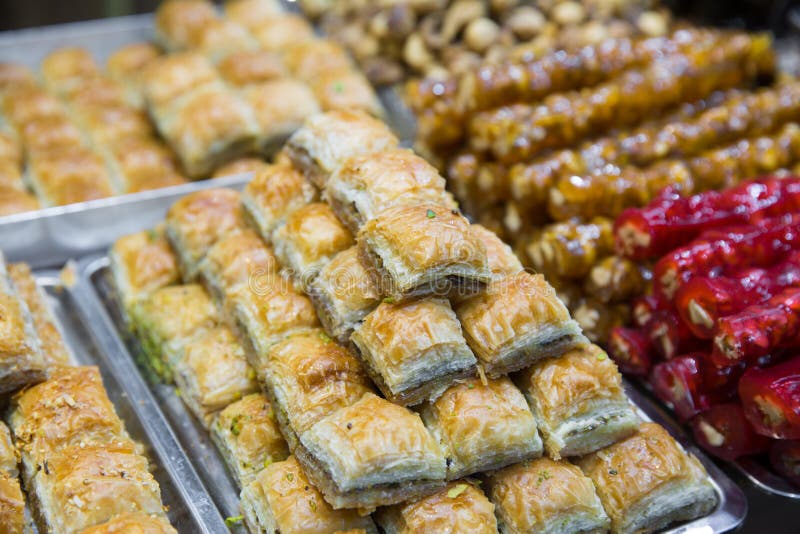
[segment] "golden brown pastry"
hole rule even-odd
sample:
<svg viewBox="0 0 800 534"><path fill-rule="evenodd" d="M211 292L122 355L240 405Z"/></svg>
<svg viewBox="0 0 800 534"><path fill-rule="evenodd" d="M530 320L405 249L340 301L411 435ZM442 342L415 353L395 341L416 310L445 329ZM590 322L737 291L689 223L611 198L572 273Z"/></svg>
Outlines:
<svg viewBox="0 0 800 534"><path fill-rule="evenodd" d="M62 205L99 199L113 196L114 191L111 185L109 172L103 160L95 153L83 148L77 148L62 152L50 153L35 158L29 161L28 176L34 190L45 207Z"/></svg>
<svg viewBox="0 0 800 534"><path fill-rule="evenodd" d="M122 85L124 89L127 102L135 108L140 109L144 107L144 98L142 84L142 74L147 65L161 54L160 48L149 42L138 42L121 47L109 56L106 65L106 69L110 77Z"/></svg>
<svg viewBox="0 0 800 534"><path fill-rule="evenodd" d="M471 230L472 234L482 241L486 249L487 253L488 266L492 274L493 281L501 279L508 275L516 274L523 270L522 264L509 245L503 242L494 232L479 224L471 224Z"/></svg>
<svg viewBox="0 0 800 534"><path fill-rule="evenodd" d="M194 35L207 24L215 20L218 16L212 3L205 0L167 0L159 5L155 14L155 39L162 47L171 52L185 49L190 43Z"/></svg>
<svg viewBox="0 0 800 534"><path fill-rule="evenodd" d="M224 13L227 18L251 30L256 28L266 20L285 13L279 0L229 0L224 3Z"/></svg>
<svg viewBox="0 0 800 534"><path fill-rule="evenodd" d="M288 72L279 54L274 52L262 50L253 50L234 53L229 55L217 65L217 69L228 84L237 87L242 87L253 84L258 84L287 76Z"/></svg>
<svg viewBox="0 0 800 534"><path fill-rule="evenodd" d="M158 227L119 238L113 245L109 252L110 269L117 296L124 311L129 314L134 304L157 289L178 282L180 278L176 257L165 236L163 224Z"/></svg>
<svg viewBox="0 0 800 534"><path fill-rule="evenodd" d="M357 236L360 259L376 279L382 281L380 289L382 293L396 299L432 294L441 295L457 295L463 298L482 291L491 279L491 273L488 268L486 250L483 242L472 234L469 222L457 211L443 205L428 202L405 206L397 206L385 210L362 227Z"/></svg>
<svg viewBox="0 0 800 534"><path fill-rule="evenodd" d="M256 120L259 126L259 149L262 154L270 155L278 149L292 133L302 126L305 120L319 112L321 108L314 94L306 84L298 80L287 78L281 78L249 86L242 91L242 96L252 109Z"/></svg>
<svg viewBox="0 0 800 534"><path fill-rule="evenodd" d="M177 534L175 528L171 526L167 519L159 516L139 512L137 513L128 513L119 515L102 524L82 530L80 534Z"/></svg>
<svg viewBox="0 0 800 534"><path fill-rule="evenodd" d="M497 524L494 512L494 506L474 483L464 481L452 482L442 489L433 494L414 501L380 509L375 515L376 521L386 534L404 534L445 532L455 534L497 534Z"/></svg>
<svg viewBox="0 0 800 534"><path fill-rule="evenodd" d="M21 192L25 191L25 185L22 179L22 172L21 165L12 161L9 159L0 159L0 189L12 191L17 191Z"/></svg>
<svg viewBox="0 0 800 534"><path fill-rule="evenodd" d="M577 462L586 475L592 479L605 509L611 519L611 532L616 533L652 532L665 528L673 522L691 520L709 513L717 506L718 498L705 470L695 457L685 452L679 444L659 425L650 422L641 424L637 433L617 443L582 458Z"/></svg>
<svg viewBox="0 0 800 534"><path fill-rule="evenodd" d="M523 395L506 376L498 379L488 379L485 385L477 378L462 380L451 386L435 400L423 406L421 413L426 426L438 441L448 461L447 479L454 480L479 472L488 471L541 456L542 452L542 441L537 432L537 425Z"/></svg>
<svg viewBox="0 0 800 534"><path fill-rule="evenodd" d="M251 24L250 30L258 42L261 48L270 51L283 53L288 48L293 45L315 39L313 28L301 15L289 13L283 13L262 19L256 24Z"/></svg>
<svg viewBox="0 0 800 534"><path fill-rule="evenodd" d="M109 443L132 444L104 389L98 367L61 367L51 370L49 379L17 394L12 400L9 422L14 434L15 444L21 455L24 479L28 481L43 469L45 461L49 462L53 454L72 446Z"/></svg>
<svg viewBox="0 0 800 534"><path fill-rule="evenodd" d="M271 348L261 363L257 371L273 401L279 423L292 451L298 446L298 437L318 421L339 409L353 404L365 394L371 391L370 382L360 362L348 349L334 342L319 328L291 335Z"/></svg>
<svg viewBox="0 0 800 534"><path fill-rule="evenodd" d="M389 400L404 405L415 405L438 395L455 380L475 374L475 358L464 340L459 323L448 301L441 298L427 298L416 300L408 300L397 303L385 300L356 327L351 338L374 381Z"/></svg>
<svg viewBox="0 0 800 534"><path fill-rule="evenodd" d="M557 462L546 457L521 463L492 473L486 477L485 491L494 504L500 532L504 534L554 534L566 532L599 533L608 532L609 520L602 506L591 480L575 466L563 461Z"/></svg>
<svg viewBox="0 0 800 534"><path fill-rule="evenodd" d="M278 261L272 250L253 230L246 229L239 232L229 233L221 238L207 253L200 265L200 272L202 280L218 303L223 303L227 295L236 289L241 284L257 284L261 278L277 273L279 269Z"/></svg>
<svg viewBox="0 0 800 534"><path fill-rule="evenodd" d="M0 160L6 164L17 168L21 167L23 159L22 146L20 141L11 128L6 125L0 126Z"/></svg>
<svg viewBox="0 0 800 534"><path fill-rule="evenodd" d="M254 157L244 157L232 161L217 168L213 173L212 178L230 176L247 173L251 173L255 174L268 168L269 164L260 158Z"/></svg>
<svg viewBox="0 0 800 534"><path fill-rule="evenodd" d="M0 93L16 88L20 89L34 87L37 85L35 73L28 67L20 64L5 62L0 62Z"/></svg>
<svg viewBox="0 0 800 534"><path fill-rule="evenodd" d="M255 373L246 360L244 351L231 329L226 326L218 326L198 332L182 347L181 356L174 364L174 376L176 385L180 388L182 399L202 424L209 426L216 412L258 389Z"/></svg>
<svg viewBox="0 0 800 534"><path fill-rule="evenodd" d="M295 457L291 456L284 461L271 464L261 471L254 481L242 490L241 505L245 523L251 533L262 534L277 532L284 534L321 534L345 531L351 529L358 529L363 532L373 534L378 532L369 516L361 516L357 510L334 510L321 494L310 482Z"/></svg>
<svg viewBox="0 0 800 534"><path fill-rule="evenodd" d="M36 119L53 116L64 116L64 109L62 103L54 96L35 86L30 87L26 86L10 90L3 95L3 116L19 133L26 123Z"/></svg>
<svg viewBox="0 0 800 534"><path fill-rule="evenodd" d="M278 275L268 275L258 277L250 284L240 284L228 297L233 321L238 329L249 360L260 376L260 359L267 355L272 345L292 333L314 327L319 325L316 313L310 300L296 289L290 281Z"/></svg>
<svg viewBox="0 0 800 534"><path fill-rule="evenodd" d="M323 110L327 111L343 109L359 109L379 118L384 115L384 111L376 93L365 76L352 66L342 70L327 70L317 75L311 83L313 91Z"/></svg>
<svg viewBox="0 0 800 534"><path fill-rule="evenodd" d="M326 185L323 197L352 232L357 232L364 223L374 218L388 208L399 205L413 204L428 201L444 204L452 201L445 192L445 181L434 167L410 150L398 148L394 148L384 151L350 158L333 174Z"/></svg>
<svg viewBox="0 0 800 534"><path fill-rule="evenodd" d="M193 52L183 52L159 57L149 62L143 72L142 77L144 95L148 104L152 107L151 112L157 112L174 99L189 92L193 89L219 81L217 73L211 63L200 54ZM198 0L177 0L182 1L196 2Z"/></svg>
<svg viewBox="0 0 800 534"><path fill-rule="evenodd" d="M229 232L237 231L245 228L240 202L240 193L230 189L217 188L199 191L185 196L173 204L167 213L166 222L166 235L177 254L181 270L184 280L189 281L196 278L201 260L212 246Z"/></svg>
<svg viewBox="0 0 800 534"><path fill-rule="evenodd" d="M14 478L18 477L18 454L12 440L10 430L4 423L0 422L0 472L4 472Z"/></svg>
<svg viewBox="0 0 800 534"><path fill-rule="evenodd" d="M341 343L347 343L353 330L360 321L381 302L381 297L371 278L358 259L358 249L354 246L339 253L320 271L318 276L311 282L308 293L314 303L321 322L328 333Z"/></svg>
<svg viewBox="0 0 800 534"><path fill-rule="evenodd" d="M557 296L555 291L545 280L543 276L521 272L490 284L486 292L462 302L456 306L456 313L462 325L467 342L489 376L498 376L522 369L543 358L558 356L569 350L588 343L576 322L571 318L567 309Z"/></svg>
<svg viewBox="0 0 800 534"><path fill-rule="evenodd" d="M215 418L211 427L211 437L241 489L247 487L263 469L272 463L285 460L289 453L288 447L280 431L273 408L268 399L261 393L253 393L227 406Z"/></svg>
<svg viewBox="0 0 800 534"><path fill-rule="evenodd" d="M73 114L79 124L88 135L93 145L101 151L104 146L112 145L127 137L142 138L152 138L154 134L153 129L145 114L141 111L124 104L116 106L90 107Z"/></svg>
<svg viewBox="0 0 800 534"><path fill-rule="evenodd" d="M46 362L42 353L34 322L27 305L14 288L9 277L2 252L0 252L0 393L8 393L26 385L42 381L46 376Z"/></svg>
<svg viewBox="0 0 800 534"><path fill-rule="evenodd" d="M311 202L317 198L317 191L301 174L289 165L276 164L258 172L254 178L245 188L241 196L241 202L247 216L257 229L264 240L270 242L274 230L283 223L289 214Z"/></svg>
<svg viewBox="0 0 800 534"><path fill-rule="evenodd" d="M277 228L273 234L272 241L276 255L284 267L288 268L291 275L305 287L314 279L321 269L338 253L352 246L354 242L352 235L342 224L328 205L324 203L311 203L288 215L284 224Z"/></svg>
<svg viewBox="0 0 800 534"><path fill-rule="evenodd" d="M0 531L4 534L23 534L26 532L25 503L25 498L22 492L19 481L16 476L7 472L0 471Z"/></svg>
<svg viewBox="0 0 800 534"><path fill-rule="evenodd" d="M259 130L251 109L231 91L220 85L210 84L192 92L180 100L169 113L156 113L156 120L163 135L170 143L181 160L183 168L190 177L199 178L209 176L216 167L251 151L254 145Z"/></svg>
<svg viewBox="0 0 800 534"><path fill-rule="evenodd" d="M129 193L182 184L188 182L179 169L179 165L175 156L164 143L153 137L146 137L131 136L120 139L116 139L107 149L109 165L115 175L120 179L124 192Z"/></svg>
<svg viewBox="0 0 800 534"><path fill-rule="evenodd" d="M41 69L42 77L46 87L53 92L64 95L68 94L80 84L90 78L100 75L100 70L88 50L78 47L65 47L56 50L47 55L41 63Z"/></svg>
<svg viewBox="0 0 800 534"><path fill-rule="evenodd" d="M29 158L34 158L71 149L80 149L84 141L79 129L64 114L55 114L35 118L25 123L20 130L20 136Z"/></svg>
<svg viewBox="0 0 800 534"><path fill-rule="evenodd" d="M65 98L73 112L83 113L92 108L99 108L127 106L122 86L109 77L101 75L95 75L93 77L81 80Z"/></svg>
<svg viewBox="0 0 800 534"><path fill-rule="evenodd" d="M48 368L57 365L68 365L70 360L70 353L59 330L52 312L47 302L47 297L37 284L29 266L24 263L17 263L8 265L8 273L17 293L27 306L32 318L34 327L40 343L43 357Z"/></svg>
<svg viewBox="0 0 800 534"><path fill-rule="evenodd" d="M309 478L334 508L357 508L372 509L378 506L385 506L420 497L444 486L445 459L436 441L425 428L419 415L368 392L352 405L340 409L317 422L300 436L300 446L293 452Z"/></svg>
<svg viewBox="0 0 800 534"><path fill-rule="evenodd" d="M340 44L328 39L312 39L294 43L286 48L284 55L284 61L294 77L311 84L315 83L320 76L328 72L334 72L343 73L355 69L353 62L346 50Z"/></svg>
<svg viewBox="0 0 800 534"><path fill-rule="evenodd" d="M615 365L604 351L595 345L590 345L584 348L574 349L559 357L542 360L520 374L519 383L529 402L541 430L548 454L554 459L586 454L607 446L634 433L640 421L625 394L621 377Z"/></svg>
<svg viewBox="0 0 800 534"><path fill-rule="evenodd" d="M323 188L334 171L352 157L374 153L398 146L399 142L386 125L362 112L354 111L334 111L316 115L308 119L302 128L293 134L287 143L284 150L296 168L317 186Z"/></svg>
<svg viewBox="0 0 800 534"><path fill-rule="evenodd" d="M132 326L141 344L146 362L159 377L167 381L172 380L174 366L181 356L182 350L196 332L216 326L220 321L216 307L202 286L194 284L167 286L156 290L134 304L130 313Z"/></svg>
<svg viewBox="0 0 800 534"><path fill-rule="evenodd" d="M25 191L0 187L0 217L39 209L40 207L39 201L31 194Z"/></svg>
<svg viewBox="0 0 800 534"><path fill-rule="evenodd" d="M214 19L204 24L195 32L191 36L190 48L203 54L216 64L231 54L256 49L257 43L245 28L229 20L223 19Z"/></svg>

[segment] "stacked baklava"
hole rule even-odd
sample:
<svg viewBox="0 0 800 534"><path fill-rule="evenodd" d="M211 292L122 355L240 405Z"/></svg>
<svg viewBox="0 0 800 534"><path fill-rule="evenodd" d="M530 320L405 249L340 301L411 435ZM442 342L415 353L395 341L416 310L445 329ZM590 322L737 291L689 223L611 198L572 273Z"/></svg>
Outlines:
<svg viewBox="0 0 800 534"><path fill-rule="evenodd" d="M361 112L340 111L314 115L289 140L275 164L260 170L242 194L221 189L192 194L172 205L163 228L121 239L111 251L115 285L153 370L179 384L187 405L210 427L223 455L243 486L241 507L251 532L292 531L300 526L325 531L350 530L399 532L468 528L488 532L608 531L627 532L652 529L710 512L718 499L700 465L657 425L643 425L625 395L617 368L604 352L589 343L543 276L527 274L512 252L494 233L466 221L444 189L444 178L422 158L403 148L385 125ZM214 379L249 399L257 383L267 397L257 404L275 417L255 423L249 451L261 440L264 454L252 462L244 479L241 452L221 440L241 434L251 420L206 399L202 385L210 368L217 369ZM600 474L603 461L612 474L641 470L638 477ZM139 265L161 265L139 277ZM487 483L480 488L470 475Z"/></svg>
<svg viewBox="0 0 800 534"><path fill-rule="evenodd" d="M153 532L173 533L161 501L160 491L139 445L130 438L105 391L99 371L96 367L72 367L71 358L46 299L26 264L6 265L0 256L0 319L3 369L0 386L5 397L10 395L9 430L0 422L0 521L4 532L22 533L29 530L25 513L25 502L17 476L21 475L35 520L41 532L92 532L113 532L120 528L138 528Z"/></svg>
<svg viewBox="0 0 800 534"><path fill-rule="evenodd" d="M628 321L627 299L644 292L650 277L649 267L615 256L609 230L614 218L627 207L644 206L668 186L676 195L721 188L748 177L790 168L800 160L800 85L791 79L760 87L774 78L775 56L767 36L702 28L680 28L664 36L645 38L613 38L581 49L562 51L538 57L478 66L443 80L432 78L408 84L408 99L418 119L418 147L447 171L449 186L468 214L510 240L523 263L548 277L592 341L605 342L610 328Z"/></svg>

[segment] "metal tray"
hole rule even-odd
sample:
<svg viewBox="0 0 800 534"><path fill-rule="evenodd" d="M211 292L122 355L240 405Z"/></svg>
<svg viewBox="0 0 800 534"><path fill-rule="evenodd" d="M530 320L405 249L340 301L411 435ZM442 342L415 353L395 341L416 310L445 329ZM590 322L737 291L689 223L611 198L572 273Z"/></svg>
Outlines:
<svg viewBox="0 0 800 534"><path fill-rule="evenodd" d="M190 183L161 189L27 212L0 218L0 246L9 261L25 261L34 268L55 267L62 265L71 258L77 258L106 249L120 236L153 227L164 219L167 209L178 199L192 192L217 187L240 189L252 178L252 173L245 173L227 177Z"/></svg>
<svg viewBox="0 0 800 534"><path fill-rule="evenodd" d="M150 389L173 428L206 485L215 488L211 495L224 515L238 515L238 501L236 487L229 475L222 459L214 448L206 432L198 423L176 394L173 386L150 383ZM741 524L747 512L747 503L743 491L703 453L699 450L683 432L679 425L652 401L633 388L625 386L643 419L659 422L688 450L697 456L708 472L719 498L719 504L716 510L710 515L665 531L671 534L694 532L724 532L732 530ZM81 290L91 302L96 319L94 325L105 330L103 336L115 338L113 350L132 364L137 359L138 343L125 327L122 320L119 305L110 281L109 262L107 257L100 256L81 261L79 268Z"/></svg>
<svg viewBox="0 0 800 534"><path fill-rule="evenodd" d="M153 473L160 486L162 497L171 523L182 532L203 533L218 533L225 531L225 523L183 450L179 447L167 422L159 411L153 398L139 375L127 359L117 357L106 347L109 341L96 326L96 317L86 313L86 307L82 303L77 286L67 286L56 271L35 271L37 283L44 291L59 327L70 350L73 363L80 365L94 365L99 367L107 393L133 439L145 445Z"/></svg>

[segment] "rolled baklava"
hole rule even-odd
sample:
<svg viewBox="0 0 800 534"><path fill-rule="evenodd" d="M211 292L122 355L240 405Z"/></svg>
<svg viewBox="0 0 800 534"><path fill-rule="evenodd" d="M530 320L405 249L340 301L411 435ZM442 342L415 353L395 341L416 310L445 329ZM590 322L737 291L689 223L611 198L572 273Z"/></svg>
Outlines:
<svg viewBox="0 0 800 534"><path fill-rule="evenodd" d="M215 414L225 407L258 389L255 373L246 360L244 351L231 329L226 326L219 326L195 333L182 349L181 355L175 363L173 371L176 385L180 390L182 399L201 423L208 427Z"/></svg>
<svg viewBox="0 0 800 534"><path fill-rule="evenodd" d="M324 200L329 203L337 215L350 230L355 233L368 221L374 218L388 208L399 205L415 204L426 201L444 204L452 201L445 192L445 181L434 167L410 150L398 148L393 148L372 154L357 156L349 159L328 179L323 196Z"/></svg>
<svg viewBox="0 0 800 534"><path fill-rule="evenodd" d="M155 41L168 51L172 52L185 49L189 46L194 35L198 32L207 24L217 19L217 14L213 3L205 0L169 0L160 4L155 13Z"/></svg>
<svg viewBox="0 0 800 534"><path fill-rule="evenodd" d="M654 423L642 423L637 433L615 444L579 459L577 463L593 481L605 509L611 519L611 532L625 534L637 532L652 532L665 528L673 522L691 520L709 513L717 506L718 498L705 470L695 457L686 453L678 443L661 426Z"/></svg>
<svg viewBox="0 0 800 534"><path fill-rule="evenodd" d="M294 165L299 170L318 187L323 188L334 171L352 157L374 153L398 146L399 141L385 124L362 112L354 111L335 111L316 115L308 119L304 125L290 137L284 149Z"/></svg>
<svg viewBox="0 0 800 534"><path fill-rule="evenodd" d="M29 308L17 292L11 282L2 253L0 251L0 393L8 393L24 386L45 380L47 374L47 365Z"/></svg>
<svg viewBox="0 0 800 534"><path fill-rule="evenodd" d="M211 63L200 54L192 52L183 52L156 58L148 63L142 74L142 79L144 95L152 115L167 111L171 102L195 89L205 86L220 84L219 76Z"/></svg>
<svg viewBox="0 0 800 534"><path fill-rule="evenodd" d="M12 441L10 430L4 423L0 422L0 472L4 472L15 479L19 474L18 467L19 457L18 453Z"/></svg>
<svg viewBox="0 0 800 534"><path fill-rule="evenodd" d="M115 517L104 523L82 530L80 534L177 534L177 530L163 517L140 512L122 514Z"/></svg>
<svg viewBox="0 0 800 534"><path fill-rule="evenodd" d="M55 97L37 86L10 89L3 95L2 104L4 118L15 130L19 135L24 125L33 120L40 118L54 116L64 116L63 104Z"/></svg>
<svg viewBox="0 0 800 534"><path fill-rule="evenodd" d="M513 251L511 247L503 242L494 232L479 224L473 224L470 226L472 234L482 241L487 251L487 256L488 266L491 272L493 281L501 280L507 276L515 274L523 271L523 267L519 259Z"/></svg>
<svg viewBox="0 0 800 534"><path fill-rule="evenodd" d="M283 14L284 10L280 1L276 0L227 0L224 4L224 13L227 18L249 29L253 29L266 20L274 17Z"/></svg>
<svg viewBox="0 0 800 534"><path fill-rule="evenodd" d="M434 294L441 296L456 295L463 298L481 292L491 280L491 273L488 267L486 249L482 241L471 233L469 221L458 212L444 205L431 203L420 203L406 206L402 205L387 209L365 224L358 233L357 240L360 258L376 280L382 293L396 299Z"/></svg>
<svg viewBox="0 0 800 534"><path fill-rule="evenodd" d="M275 52L283 52L291 46L315 39L313 27L301 15L292 13L284 13L261 19L257 25L251 24L250 30L262 49Z"/></svg>
<svg viewBox="0 0 800 534"><path fill-rule="evenodd" d="M386 534L398 534L447 532L454 533L498 534L497 523L494 512L494 506L474 483L466 481L452 482L442 489L426 497L401 504L379 509L374 516L376 521Z"/></svg>
<svg viewBox="0 0 800 534"><path fill-rule="evenodd" d="M216 64L230 55L239 52L252 50L257 47L257 42L245 28L229 20L217 18L206 23L191 35L190 48L203 54Z"/></svg>
<svg viewBox="0 0 800 534"><path fill-rule="evenodd" d="M545 280L543 276L521 272L491 283L485 293L471 298L457 305L456 313L462 325L467 342L489 376L498 376L522 369L543 358L559 356L565 352L588 343L577 323L571 318L567 309L557 296L555 291Z"/></svg>
<svg viewBox="0 0 800 534"><path fill-rule="evenodd" d="M339 253L321 270L316 278L311 282L308 293L314 304L318 315L326 331L341 343L347 343L353 331L360 321L381 302L381 297L371 278L359 260L357 248L354 246Z"/></svg>
<svg viewBox="0 0 800 534"><path fill-rule="evenodd" d="M273 232L272 241L276 255L284 267L288 269L292 276L300 282L302 287L307 287L325 265L338 253L354 245L353 237L337 218L330 206L324 203L310 203L288 215L284 223Z"/></svg>
<svg viewBox="0 0 800 534"><path fill-rule="evenodd" d="M360 362L348 349L334 342L321 329L314 329L294 334L271 347L257 371L268 393L272 398L278 421L292 451L298 446L298 437L315 423L339 409L353 404L365 394L371 391L370 382Z"/></svg>
<svg viewBox="0 0 800 534"><path fill-rule="evenodd" d="M227 406L215 418L211 427L211 437L241 489L247 487L263 469L272 463L284 460L289 454L288 447L281 433L275 417L275 411L267 398L263 394L253 393Z"/></svg>
<svg viewBox="0 0 800 534"><path fill-rule="evenodd" d="M252 534L265 534L277 532L292 534L353 531L374 534L378 532L371 518L360 514L358 510L335 510L309 481L306 474L294 457L291 456L284 461L271 464L261 471L252 483L243 489L241 495L241 506L245 524Z"/></svg>
<svg viewBox="0 0 800 534"><path fill-rule="evenodd" d="M243 88L250 85L258 85L262 83L286 77L289 73L279 53L263 50L239 51L229 55L217 65L217 69L225 81L232 86L239 88Z"/></svg>
<svg viewBox="0 0 800 534"><path fill-rule="evenodd" d="M211 247L228 232L242 230L245 226L240 203L240 193L230 189L218 188L199 191L183 197L171 206L166 216L166 235L177 254L184 281L191 281L197 277L200 262Z"/></svg>
<svg viewBox="0 0 800 534"><path fill-rule="evenodd" d="M560 357L544 359L520 373L519 382L533 411L543 436L548 455L554 459L586 454L607 446L634 433L640 421L624 392L621 376L616 366L602 349L593 344L584 348L572 350Z"/></svg>
<svg viewBox="0 0 800 534"><path fill-rule="evenodd" d="M29 266L23 263L8 265L8 273L17 293L27 306L30 312L35 330L40 342L43 357L48 368L58 365L68 365L70 361L70 352L65 343L52 312L47 302L47 298L42 289L38 286Z"/></svg>
<svg viewBox="0 0 800 534"><path fill-rule="evenodd" d="M163 224L155 228L122 237L115 241L109 252L110 269L116 295L119 300L126 319L130 318L130 313L136 303L157 289L177 283L180 279L177 259L164 234Z"/></svg>
<svg viewBox="0 0 800 534"><path fill-rule="evenodd" d="M332 40L316 38L295 43L287 47L284 53L284 60L292 75L296 78L312 84L322 75L328 72L346 72L354 68L354 63L344 47Z"/></svg>
<svg viewBox="0 0 800 534"><path fill-rule="evenodd" d="M316 423L300 435L300 445L294 452L311 482L319 489L334 508L358 508L371 509L421 497L443 487L446 470L445 458L436 441L426 429L419 415L368 392L352 405L339 409Z"/></svg>
<svg viewBox="0 0 800 534"><path fill-rule="evenodd" d="M39 209L40 205L35 196L25 191L21 191L16 189L0 188L0 217Z"/></svg>
<svg viewBox="0 0 800 534"><path fill-rule="evenodd" d="M494 503L500 532L507 534L555 534L569 532L592 533L600 534L608 531L610 521L596 492L592 480L583 474L579 468L564 461L558 462L546 457L514 465L487 475L485 490L490 499Z"/></svg>
<svg viewBox="0 0 800 534"><path fill-rule="evenodd" d="M489 379L485 385L477 378L460 381L449 388L437 399L423 406L421 413L426 426L438 441L447 459L447 479L454 480L479 472L494 470L515 463L539 457L542 453L542 441L537 432L536 422L522 394L506 376L498 379Z"/></svg>
<svg viewBox="0 0 800 534"><path fill-rule="evenodd" d="M354 67L341 70L328 70L316 76L311 83L311 87L322 109L326 111L350 109L358 109L366 112L375 117L382 117L385 113L377 95L366 77Z"/></svg>
<svg viewBox="0 0 800 534"><path fill-rule="evenodd" d="M250 173L256 174L268 168L269 164L257 157L245 157L236 159L217 168L212 176L214 178L237 175L239 174Z"/></svg>
<svg viewBox="0 0 800 534"><path fill-rule="evenodd" d="M120 139L116 139L108 146L103 149L106 154L109 166L119 180L123 192L130 193L183 184L188 181L182 173L176 156L163 142L153 137L130 136Z"/></svg>
<svg viewBox="0 0 800 534"><path fill-rule="evenodd" d="M110 77L123 86L128 104L138 109L144 108L144 99L142 83L142 73L149 63L161 55L160 49L151 42L140 42L127 45L122 47L109 56L106 65L106 69Z"/></svg>
<svg viewBox="0 0 800 534"><path fill-rule="evenodd" d="M47 55L41 63L41 70L42 78L46 87L55 93L62 95L67 95L79 85L86 80L100 75L100 71L91 54L88 50L78 47L64 47L56 50Z"/></svg>
<svg viewBox="0 0 800 534"><path fill-rule="evenodd" d="M370 375L385 396L391 401L404 405L415 405L438 395L455 380L474 375L476 361L462 334L460 324L448 301L440 298L427 298L396 303L385 300L356 327L351 338L367 368Z"/></svg>
<svg viewBox="0 0 800 534"><path fill-rule="evenodd" d="M78 147L64 152L47 153L46 155L39 155L29 161L28 171L27 175L34 191L45 206L56 206L99 199L113 196L114 192L111 184L110 175L104 161L97 154L82 147Z"/></svg>
<svg viewBox="0 0 800 534"><path fill-rule="evenodd" d="M219 323L218 312L211 299L202 286L194 284L169 286L157 289L135 304L131 312L132 326L141 344L146 363L159 377L170 382L173 376L174 366L181 356L183 349L197 331L214 327Z"/></svg>
<svg viewBox="0 0 800 534"><path fill-rule="evenodd" d="M241 202L246 215L266 242L271 242L272 234L275 229L286 220L287 216L294 211L314 201L317 197L317 191L298 171L288 165L276 164L258 172L252 181L248 183L241 195Z"/></svg>

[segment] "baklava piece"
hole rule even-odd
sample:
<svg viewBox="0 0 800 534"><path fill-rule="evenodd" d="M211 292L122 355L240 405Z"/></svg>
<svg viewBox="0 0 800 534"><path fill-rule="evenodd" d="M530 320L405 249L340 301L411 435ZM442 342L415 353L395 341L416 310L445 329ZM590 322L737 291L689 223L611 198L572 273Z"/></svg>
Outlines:
<svg viewBox="0 0 800 534"><path fill-rule="evenodd" d="M104 523L82 530L80 534L177 534L177 530L163 517L140 512L134 513L127 513L119 515Z"/></svg>
<svg viewBox="0 0 800 534"><path fill-rule="evenodd" d="M317 191L298 171L288 165L276 164L258 172L252 181L248 183L241 195L241 201L246 215L265 241L271 242L272 234L277 227L284 222L289 214L314 201L317 197Z"/></svg>
<svg viewBox="0 0 800 534"><path fill-rule="evenodd" d="M384 117L384 111L376 93L365 76L353 67L342 70L328 70L315 77L311 83L313 91L323 110L328 111L350 109L359 109L366 112L375 117Z"/></svg>
<svg viewBox="0 0 800 534"><path fill-rule="evenodd" d="M467 342L489 376L499 376L528 367L538 360L549 357L557 357L570 350L588 344L577 323L571 318L567 309L543 276L521 272L490 284L486 292L471 298L457 305L456 313L462 325Z"/></svg>
<svg viewBox="0 0 800 534"><path fill-rule="evenodd" d="M199 32L206 25L217 19L217 14L213 3L205 0L169 0L160 4L155 13L155 41L169 52L181 51L189 46L195 34Z"/></svg>
<svg viewBox="0 0 800 534"><path fill-rule="evenodd" d="M188 93L197 88L208 85L219 84L219 77L212 64L200 54L193 52L182 52L180 53L167 55L156 58L148 63L142 74L143 91L147 103L150 107L150 113L157 119L163 115L167 115L170 108L169 104L179 97Z"/></svg>
<svg viewBox="0 0 800 534"><path fill-rule="evenodd" d="M161 52L157 46L149 42L138 42L121 47L108 57L106 68L109 76L123 86L128 104L137 109L142 109L144 105L144 98L142 84L142 73L149 63L161 55Z"/></svg>
<svg viewBox="0 0 800 534"><path fill-rule="evenodd" d="M101 71L88 50L78 47L64 47L53 51L44 58L41 64L41 72L44 83L47 88L57 94L66 95L88 79L99 76Z"/></svg>
<svg viewBox="0 0 800 534"><path fill-rule="evenodd" d="M247 173L253 173L254 175L268 168L270 165L260 158L252 157L244 157L232 161L217 168L213 173L212 178L217 178Z"/></svg>
<svg viewBox="0 0 800 534"><path fill-rule="evenodd" d="M225 81L234 87L241 88L249 85L258 84L286 77L288 72L281 58L280 54L263 50L249 50L231 54L218 64L217 68Z"/></svg>
<svg viewBox="0 0 800 534"><path fill-rule="evenodd" d="M262 49L282 53L291 46L315 39L314 29L307 20L300 15L292 13L285 13L261 19L257 25L252 24L250 29Z"/></svg>
<svg viewBox="0 0 800 534"><path fill-rule="evenodd" d="M227 0L224 4L224 13L227 18L249 29L254 29L266 20L285 13L282 4L279 0Z"/></svg>
<svg viewBox="0 0 800 534"><path fill-rule="evenodd" d="M675 522L691 520L708 514L717 506L718 498L705 470L697 459L688 453L660 426L654 423L643 423L636 434L606 448L579 459L577 463L593 481L604 507L611 519L611 531L616 534L625 534L637 532L652 532L662 529Z"/></svg>

